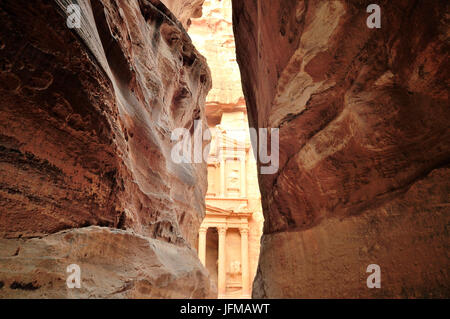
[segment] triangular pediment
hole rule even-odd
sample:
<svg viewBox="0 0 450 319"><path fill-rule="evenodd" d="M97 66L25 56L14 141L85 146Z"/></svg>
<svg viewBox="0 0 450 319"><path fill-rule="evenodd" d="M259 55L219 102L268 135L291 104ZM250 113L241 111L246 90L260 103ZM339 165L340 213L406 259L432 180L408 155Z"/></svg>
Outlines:
<svg viewBox="0 0 450 319"><path fill-rule="evenodd" d="M218 215L230 215L234 213L232 210L229 210L217 207L210 205L207 204L206 206L206 210L209 214Z"/></svg>
<svg viewBox="0 0 450 319"><path fill-rule="evenodd" d="M247 142L245 141L241 141L230 137L226 135L224 135L220 146L221 148L234 149L244 149L248 148Z"/></svg>
<svg viewBox="0 0 450 319"><path fill-rule="evenodd" d="M229 210L210 205L206 204L206 211L208 215L225 216L236 216L247 217L252 215L252 213L247 211L241 211L237 212L233 210Z"/></svg>

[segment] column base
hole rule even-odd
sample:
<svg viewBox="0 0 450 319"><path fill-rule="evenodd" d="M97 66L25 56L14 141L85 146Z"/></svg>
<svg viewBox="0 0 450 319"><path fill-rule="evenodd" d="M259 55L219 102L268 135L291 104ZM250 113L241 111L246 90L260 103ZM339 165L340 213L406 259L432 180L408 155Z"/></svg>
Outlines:
<svg viewBox="0 0 450 319"><path fill-rule="evenodd" d="M252 299L251 295L249 294L243 294L239 295L233 294L218 294L218 299Z"/></svg>

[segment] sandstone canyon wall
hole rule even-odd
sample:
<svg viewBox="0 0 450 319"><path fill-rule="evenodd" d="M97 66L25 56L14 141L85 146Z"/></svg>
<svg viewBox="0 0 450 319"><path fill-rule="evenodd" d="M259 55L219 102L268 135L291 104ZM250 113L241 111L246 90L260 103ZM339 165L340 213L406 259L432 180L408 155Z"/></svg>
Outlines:
<svg viewBox="0 0 450 319"><path fill-rule="evenodd" d="M198 227L203 217L206 186L206 164L172 165L170 133L176 126L192 129L194 119L205 119L204 101L211 86L210 72L203 57L194 48L184 29L201 13L202 0L37 0L2 0L0 10L0 297L212 297L208 275L195 253ZM449 6L445 0L421 0L375 1L382 9L382 29L368 29L366 24L368 0L233 0L233 23L245 97L251 127L280 128L280 168L275 175L259 175L265 221L260 262L253 291L254 297L366 297L449 297L449 201L450 115L448 99ZM81 29L67 29L65 10L70 3L79 3L83 13ZM66 289L67 266L76 263L82 270L82 289ZM381 289L366 288L366 266L375 263L381 266Z"/></svg>
<svg viewBox="0 0 450 319"><path fill-rule="evenodd" d="M173 143L170 139L173 128L184 127L192 131L194 119L205 119L204 102L211 85L210 72L203 57L196 51L182 25L159 0L110 0L48 1L5 0L0 3L0 297L157 297L200 298L212 295L208 273L200 263L195 250L198 229L205 212L204 198L207 186L206 164L173 164L170 155ZM66 266L77 263L81 268L82 289L68 289L66 285ZM66 7L72 3L80 5L82 16L80 28L69 29L66 25Z"/></svg>
<svg viewBox="0 0 450 319"><path fill-rule="evenodd" d="M170 11L174 14L187 30L191 24L191 18L198 18L202 17L203 6L204 0L162 0L161 2L165 4Z"/></svg>
<svg viewBox="0 0 450 319"><path fill-rule="evenodd" d="M449 74L449 7L446 1L271 0L233 1L233 20L237 51L251 127L280 128L280 168L275 175L259 175L265 224L258 272L252 295L259 298L334 297L363 298L380 297L450 297L449 259L450 113L448 100ZM381 29L368 29L366 7L375 1L381 8ZM370 263L381 266L381 289L368 289L366 268Z"/></svg>

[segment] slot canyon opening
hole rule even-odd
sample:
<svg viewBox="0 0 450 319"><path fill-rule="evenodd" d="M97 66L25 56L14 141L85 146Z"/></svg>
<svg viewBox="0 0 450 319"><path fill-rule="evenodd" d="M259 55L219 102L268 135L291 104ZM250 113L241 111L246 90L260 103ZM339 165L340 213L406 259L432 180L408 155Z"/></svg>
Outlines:
<svg viewBox="0 0 450 319"><path fill-rule="evenodd" d="M0 11L0 298L249 298L446 298L450 297L449 252L450 111L448 100L449 5L444 1L379 1L379 14L367 12L371 0L129 0L1 0ZM265 130L279 130L266 146L272 155L272 141L277 140L276 172L262 173L264 159L257 165L251 148L249 126L257 128L260 143ZM198 154L197 133L210 127L212 142L203 136L203 147L210 145L207 161L179 157L176 151ZM68 3L80 5L79 28L67 25L75 13L69 14ZM70 266L78 266L79 289L70 285ZM182 129L181 143L171 137ZM369 22L378 15L380 29Z"/></svg>
<svg viewBox="0 0 450 319"><path fill-rule="evenodd" d="M252 284L257 268L263 224L263 217L261 205L261 198L258 182L256 161L253 154L246 107L241 82L239 67L236 61L235 44L232 25L232 0L208 0L203 3L203 13L200 18L192 19L188 32L196 48L207 60L212 76L212 88L207 97L205 107L207 120L211 135L210 150L207 163L208 187L205 200L206 204L206 214L199 231L198 249L199 257L210 273L212 284L217 287L218 298L250 298Z"/></svg>

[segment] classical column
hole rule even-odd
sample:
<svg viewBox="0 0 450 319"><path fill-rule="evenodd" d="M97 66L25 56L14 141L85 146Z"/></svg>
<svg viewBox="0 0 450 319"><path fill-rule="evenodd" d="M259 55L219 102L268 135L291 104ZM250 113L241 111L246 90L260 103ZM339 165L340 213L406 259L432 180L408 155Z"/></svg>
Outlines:
<svg viewBox="0 0 450 319"><path fill-rule="evenodd" d="M250 297L250 288L249 267L248 244L248 235L249 231L248 228L240 228L241 240L241 265L242 277L243 291L243 295L246 297Z"/></svg>
<svg viewBox="0 0 450 319"><path fill-rule="evenodd" d="M219 158L220 166L220 196L223 197L225 196L225 158L226 152L224 131L220 128L219 127L219 131L217 135L217 140L219 148L218 154Z"/></svg>
<svg viewBox="0 0 450 319"><path fill-rule="evenodd" d="M244 156L240 158L240 165L241 171L240 178L241 186L240 193L241 197L246 197L246 172L246 163L245 154Z"/></svg>
<svg viewBox="0 0 450 319"><path fill-rule="evenodd" d="M225 161L223 157L223 154L221 154L220 163L220 196L223 197L225 196Z"/></svg>
<svg viewBox="0 0 450 319"><path fill-rule="evenodd" d="M219 245L218 250L219 248L218 257L218 297L221 298L225 295L226 291L226 258L225 254L226 236L226 227L217 227L218 231L219 239Z"/></svg>
<svg viewBox="0 0 450 319"><path fill-rule="evenodd" d="M199 258L201 262L205 267L206 265L206 241L207 227L200 227L199 232L198 251Z"/></svg>

